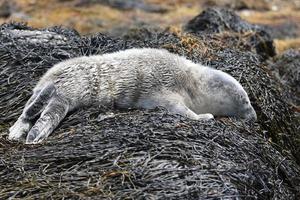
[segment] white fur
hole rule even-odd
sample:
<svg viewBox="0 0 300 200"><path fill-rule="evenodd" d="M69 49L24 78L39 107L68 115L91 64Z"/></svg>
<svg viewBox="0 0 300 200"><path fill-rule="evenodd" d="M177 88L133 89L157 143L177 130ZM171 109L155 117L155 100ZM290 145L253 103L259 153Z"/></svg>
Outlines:
<svg viewBox="0 0 300 200"><path fill-rule="evenodd" d="M80 57L72 59L59 63L50 69L40 80L34 90L34 97L31 98L31 104L26 106L23 113L18 121L10 130L9 139L20 139L20 135L24 135L31 121L28 115L30 108L32 113L43 111L40 118L29 132L26 141L28 143L35 143L39 142L48 136L69 111L84 105L99 105L110 106L120 108L143 108L150 109L159 106L165 107L171 112L180 114L188 117L192 119L209 119L215 116L232 116L252 120L256 120L256 113L251 105L247 94L239 83L231 76L221 71L193 63L185 58L161 49L132 49L108 54L85 57ZM43 98L46 103L42 106L31 106L40 103ZM38 110L33 112L34 109Z"/></svg>

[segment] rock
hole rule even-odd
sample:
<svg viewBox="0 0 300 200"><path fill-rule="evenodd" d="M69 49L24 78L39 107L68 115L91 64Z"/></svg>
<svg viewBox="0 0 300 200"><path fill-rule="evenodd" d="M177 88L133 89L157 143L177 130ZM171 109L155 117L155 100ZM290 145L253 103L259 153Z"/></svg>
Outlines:
<svg viewBox="0 0 300 200"><path fill-rule="evenodd" d="M187 23L184 28L188 32L200 35L203 34L211 34L224 32L249 33L252 35L249 37L248 42L250 45L255 47L256 53L260 55L264 59L275 56L276 53L272 38L271 38L269 33L263 28L257 25L251 24L243 20L232 11L227 9L213 8L209 8L204 11L194 18Z"/></svg>
<svg viewBox="0 0 300 200"><path fill-rule="evenodd" d="M207 6L212 7L212 6L216 7L216 6L224 8L228 8L236 10L246 10L250 9L259 10L269 10L270 8L270 3L265 1L265 0L258 1L254 0L221 0L223 1L217 0L207 0L209 1L204 1L203 6Z"/></svg>
<svg viewBox="0 0 300 200"><path fill-rule="evenodd" d="M143 0L125 0L127 1L121 0L92 0L94 1L86 0L79 0L77 4L77 6L82 6L86 5L95 4L97 3L107 5L117 9L124 10L139 9L143 10L147 12L164 13L168 11L169 10L165 7L160 6L158 5L147 3Z"/></svg>
<svg viewBox="0 0 300 200"><path fill-rule="evenodd" d="M2 17L6 18L10 16L11 14L11 6L8 0L0 0L0 17Z"/></svg>

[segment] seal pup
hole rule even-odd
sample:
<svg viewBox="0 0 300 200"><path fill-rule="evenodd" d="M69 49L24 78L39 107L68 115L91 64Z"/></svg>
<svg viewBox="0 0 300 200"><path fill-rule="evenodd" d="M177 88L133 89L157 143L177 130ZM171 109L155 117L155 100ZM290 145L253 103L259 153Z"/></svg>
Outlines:
<svg viewBox="0 0 300 200"><path fill-rule="evenodd" d="M73 58L59 63L50 68L37 84L21 115L15 123L9 130L9 139L18 140L27 135L26 144L38 143L48 137L70 111L83 106L100 105L116 108L136 108L151 109L160 106L166 108L169 112L179 114L195 120L210 119L216 116L232 116L249 120L256 120L256 114L245 91L238 81L224 72L194 63L184 57L171 53L166 50L158 49L142 48L144 49L132 49L106 54Z"/></svg>

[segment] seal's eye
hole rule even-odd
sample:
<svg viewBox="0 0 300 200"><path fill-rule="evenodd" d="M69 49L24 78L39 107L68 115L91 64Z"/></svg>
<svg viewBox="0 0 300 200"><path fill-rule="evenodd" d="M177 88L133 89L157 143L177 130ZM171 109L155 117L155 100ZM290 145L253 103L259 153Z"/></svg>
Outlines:
<svg viewBox="0 0 300 200"><path fill-rule="evenodd" d="M248 106L249 102L245 97L243 100L243 104L247 104Z"/></svg>

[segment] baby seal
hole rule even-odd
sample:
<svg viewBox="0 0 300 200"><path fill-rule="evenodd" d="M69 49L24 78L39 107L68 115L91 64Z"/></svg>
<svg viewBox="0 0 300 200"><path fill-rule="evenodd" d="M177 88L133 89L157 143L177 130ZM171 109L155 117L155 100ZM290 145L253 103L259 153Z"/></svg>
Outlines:
<svg viewBox="0 0 300 200"><path fill-rule="evenodd" d="M83 106L95 105L112 106L116 108L134 108L151 109L160 106L166 108L169 112L179 114L195 120L204 119L210 119L214 116L231 116L251 120L256 120L256 113L251 105L247 94L239 82L229 75L221 71L217 70L194 63L181 56L169 52L166 50L146 48L142 49L131 49L107 54L74 58L59 63L52 67L40 80L34 89L33 94L26 104L21 115L9 131L9 139L17 140L27 135L26 144L38 143L48 137L70 111ZM33 123L37 117L37 121Z"/></svg>

